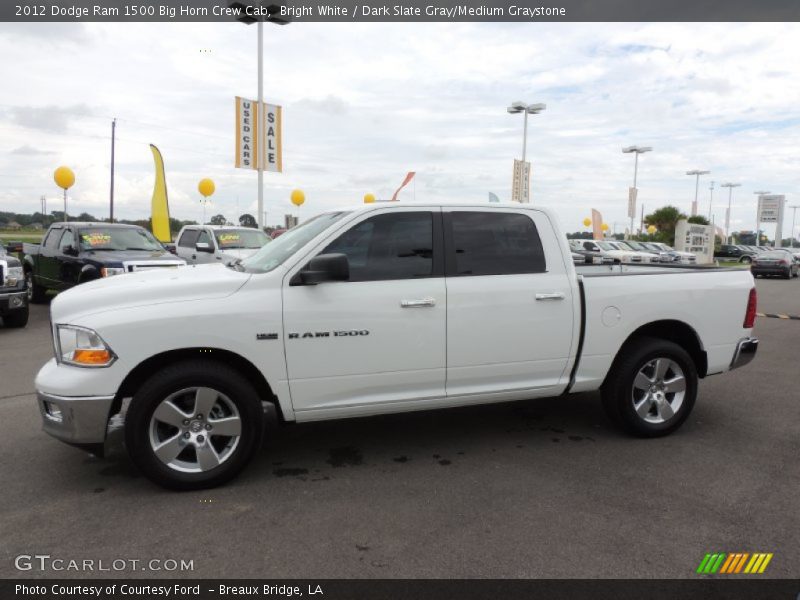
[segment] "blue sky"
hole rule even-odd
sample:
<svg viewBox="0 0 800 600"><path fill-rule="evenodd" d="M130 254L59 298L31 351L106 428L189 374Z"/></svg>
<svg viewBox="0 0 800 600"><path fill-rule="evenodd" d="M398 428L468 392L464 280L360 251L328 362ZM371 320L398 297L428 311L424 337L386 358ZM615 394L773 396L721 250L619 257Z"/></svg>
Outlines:
<svg viewBox="0 0 800 600"><path fill-rule="evenodd" d="M504 199L510 198L512 160L521 152L522 117L504 111L510 101L545 102L547 110L529 120L528 155L533 164L533 202L556 208L566 230L577 230L593 206L620 232L625 226L627 193L633 174L632 156L621 154L621 147L636 144L655 147L639 161L639 198L647 211L671 202L688 212L694 193L694 179L683 173L694 168L712 171L701 180L700 212L708 212L709 183L715 181L713 214L722 221L727 200L718 185L726 180L743 183L734 192L732 229L753 229L756 189L787 194L788 204L799 204L800 76L800 26L792 24L297 24L266 28L266 99L284 105L284 173L265 175L268 223L278 223L292 210L288 192L299 186L308 196L301 218L343 203L358 202L367 191L388 198L408 170L417 170L417 181L400 198L484 201L491 190ZM107 213L110 119L118 117L116 214L130 218L147 216L154 181L148 143L159 145L165 158L172 216L199 219L202 213L195 184L203 177L212 177L218 186L210 213L222 212L230 219L243 212L255 212L256 174L233 168L233 97L256 95L255 29L236 24L6 24L0 25L0 53L16 59L0 64L0 173L0 210L37 210L42 193L56 209L59 194L51 180L54 166L67 163L77 174L69 212Z"/></svg>

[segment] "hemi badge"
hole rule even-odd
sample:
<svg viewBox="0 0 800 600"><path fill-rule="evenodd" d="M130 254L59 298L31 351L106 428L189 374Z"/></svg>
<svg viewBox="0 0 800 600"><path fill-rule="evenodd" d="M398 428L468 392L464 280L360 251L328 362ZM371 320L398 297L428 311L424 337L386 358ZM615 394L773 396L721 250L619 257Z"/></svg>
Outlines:
<svg viewBox="0 0 800 600"><path fill-rule="evenodd" d="M278 338L278 334L276 333L257 333L256 335L256 339L259 340L277 340Z"/></svg>

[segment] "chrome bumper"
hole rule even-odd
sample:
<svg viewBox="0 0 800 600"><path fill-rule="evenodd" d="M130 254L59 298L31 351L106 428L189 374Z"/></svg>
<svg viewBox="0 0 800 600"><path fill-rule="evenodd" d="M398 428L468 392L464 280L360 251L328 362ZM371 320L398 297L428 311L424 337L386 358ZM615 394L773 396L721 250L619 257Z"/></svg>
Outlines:
<svg viewBox="0 0 800 600"><path fill-rule="evenodd" d="M739 341L730 366L730 369L734 369L746 365L754 358L758 348L759 341L757 338L749 337Z"/></svg>
<svg viewBox="0 0 800 600"><path fill-rule="evenodd" d="M115 396L69 397L58 396L37 391L37 398L43 421L43 428L45 432L60 440L72 444L101 444L105 441L110 410Z"/></svg>

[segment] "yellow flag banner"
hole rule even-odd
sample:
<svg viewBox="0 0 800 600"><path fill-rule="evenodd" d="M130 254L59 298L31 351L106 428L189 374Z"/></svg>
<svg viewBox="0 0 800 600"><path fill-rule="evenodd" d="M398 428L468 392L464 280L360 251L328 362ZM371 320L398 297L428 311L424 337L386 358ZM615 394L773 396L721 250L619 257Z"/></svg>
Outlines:
<svg viewBox="0 0 800 600"><path fill-rule="evenodd" d="M171 242L171 237L168 202L163 159L160 152L157 147L151 144L150 147L153 154L155 166L155 181L151 207L151 219L153 235L161 242Z"/></svg>
<svg viewBox="0 0 800 600"><path fill-rule="evenodd" d="M602 229L602 216L600 212L592 208L592 220L593 238L596 240L600 240L604 239L604 235Z"/></svg>

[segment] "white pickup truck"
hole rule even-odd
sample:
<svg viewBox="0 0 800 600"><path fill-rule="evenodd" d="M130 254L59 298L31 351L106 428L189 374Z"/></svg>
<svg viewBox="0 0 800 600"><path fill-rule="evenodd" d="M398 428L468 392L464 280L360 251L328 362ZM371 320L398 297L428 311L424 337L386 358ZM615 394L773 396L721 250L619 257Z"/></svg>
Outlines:
<svg viewBox="0 0 800 600"><path fill-rule="evenodd" d="M674 432L689 415L698 392L698 379L730 370L752 360L759 342L750 336L757 308L753 277L744 270L659 266L574 267L569 247L552 211L520 204L408 204L368 205L326 212L292 229L242 262L133 273L81 285L57 296L51 306L55 356L37 374L36 388L45 431L65 442L101 451L111 417L124 412L125 443L132 459L151 480L174 489L196 489L220 484L237 474L251 459L264 434L265 414L274 409L280 420L300 422L545 397L599 389L608 415L626 431L645 438Z"/></svg>

